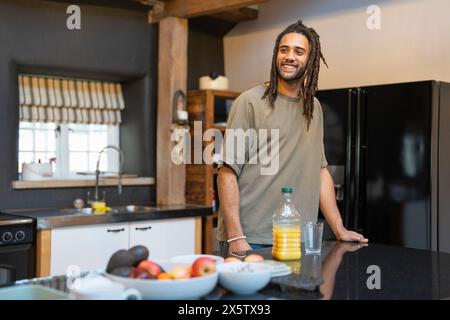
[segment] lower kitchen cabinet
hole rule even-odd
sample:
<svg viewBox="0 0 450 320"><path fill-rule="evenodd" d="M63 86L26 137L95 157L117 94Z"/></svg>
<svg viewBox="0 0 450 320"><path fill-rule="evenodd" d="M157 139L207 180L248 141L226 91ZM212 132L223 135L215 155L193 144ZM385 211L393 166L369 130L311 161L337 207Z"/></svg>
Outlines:
<svg viewBox="0 0 450 320"><path fill-rule="evenodd" d="M116 224L97 225L93 225L59 228L53 229L51 235L51 267L50 272L52 276L66 274L67 270L69 266L78 266L82 271L100 269L105 268L110 256L117 250L128 248L129 242L129 223L114 223Z"/></svg>
<svg viewBox="0 0 450 320"><path fill-rule="evenodd" d="M136 245L144 245L149 249L151 260L167 259L175 255L195 253L195 218L180 218L178 219L154 220L149 221L120 223L57 228L51 230L50 276L66 274L69 266L78 266L81 271L104 269L111 255L117 250L129 248Z"/></svg>
<svg viewBox="0 0 450 320"><path fill-rule="evenodd" d="M195 218L183 218L181 219L157 220L142 222L134 222L130 223L130 247L137 245L144 245L149 249L150 255L150 259L155 260L168 259L176 255L187 254L195 254Z"/></svg>

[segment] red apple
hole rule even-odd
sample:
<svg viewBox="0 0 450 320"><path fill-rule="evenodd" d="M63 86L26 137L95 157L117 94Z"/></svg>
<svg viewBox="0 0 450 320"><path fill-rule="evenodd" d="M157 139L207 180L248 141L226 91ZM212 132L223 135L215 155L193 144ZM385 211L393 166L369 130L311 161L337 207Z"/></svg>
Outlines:
<svg viewBox="0 0 450 320"><path fill-rule="evenodd" d="M249 255L244 258L244 262L260 262L264 260L264 259L261 255L255 254L251 254Z"/></svg>
<svg viewBox="0 0 450 320"><path fill-rule="evenodd" d="M197 277L207 275L215 272L216 270L216 265L215 260L212 259L207 257L201 257L197 259L196 259L192 265L191 276L193 277Z"/></svg>
<svg viewBox="0 0 450 320"><path fill-rule="evenodd" d="M150 277L149 273L145 270L141 268L137 267L134 268L133 267L128 276L129 278L142 279L147 279Z"/></svg>
<svg viewBox="0 0 450 320"><path fill-rule="evenodd" d="M138 268L144 269L149 275L156 278L161 272L161 267L157 264L149 260L143 260L138 264Z"/></svg>

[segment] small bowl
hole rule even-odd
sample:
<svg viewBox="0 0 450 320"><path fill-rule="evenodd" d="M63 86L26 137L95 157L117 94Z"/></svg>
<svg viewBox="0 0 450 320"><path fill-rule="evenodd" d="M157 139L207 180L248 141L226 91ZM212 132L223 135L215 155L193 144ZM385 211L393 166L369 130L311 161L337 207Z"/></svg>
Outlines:
<svg viewBox="0 0 450 320"><path fill-rule="evenodd" d="M224 263L217 265L217 269L219 272L219 284L223 287L238 295L248 295L253 294L262 289L270 282L273 267L266 264L256 262L252 263L240 262L231 262L229 263Z"/></svg>

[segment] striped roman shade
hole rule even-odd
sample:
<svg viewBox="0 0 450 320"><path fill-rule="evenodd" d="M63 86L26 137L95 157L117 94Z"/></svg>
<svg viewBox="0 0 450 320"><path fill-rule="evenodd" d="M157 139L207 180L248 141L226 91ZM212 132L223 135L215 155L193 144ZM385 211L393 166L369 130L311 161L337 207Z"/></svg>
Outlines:
<svg viewBox="0 0 450 320"><path fill-rule="evenodd" d="M121 112L124 108L124 102L121 85L120 83L75 79L62 78L32 75L19 75L19 85L20 121L35 122L69 123L86 124L94 124L117 125L121 123Z"/></svg>

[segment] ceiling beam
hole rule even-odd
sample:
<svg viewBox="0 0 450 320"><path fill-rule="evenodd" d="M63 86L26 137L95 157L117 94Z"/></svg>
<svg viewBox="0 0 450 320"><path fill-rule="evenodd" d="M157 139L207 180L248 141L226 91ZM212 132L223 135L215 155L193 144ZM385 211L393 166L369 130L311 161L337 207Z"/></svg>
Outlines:
<svg viewBox="0 0 450 320"><path fill-rule="evenodd" d="M259 10L246 7L242 8L241 8L222 12L213 14L210 15L210 17L230 22L237 23L244 21L252 20L256 20L258 18L258 14Z"/></svg>
<svg viewBox="0 0 450 320"><path fill-rule="evenodd" d="M188 18L219 13L221 12L233 10L269 1L270 0L193 0L174 0L170 1L164 1L164 10L151 10L149 13L149 22L152 23L157 22L166 17L172 16L175 17Z"/></svg>

